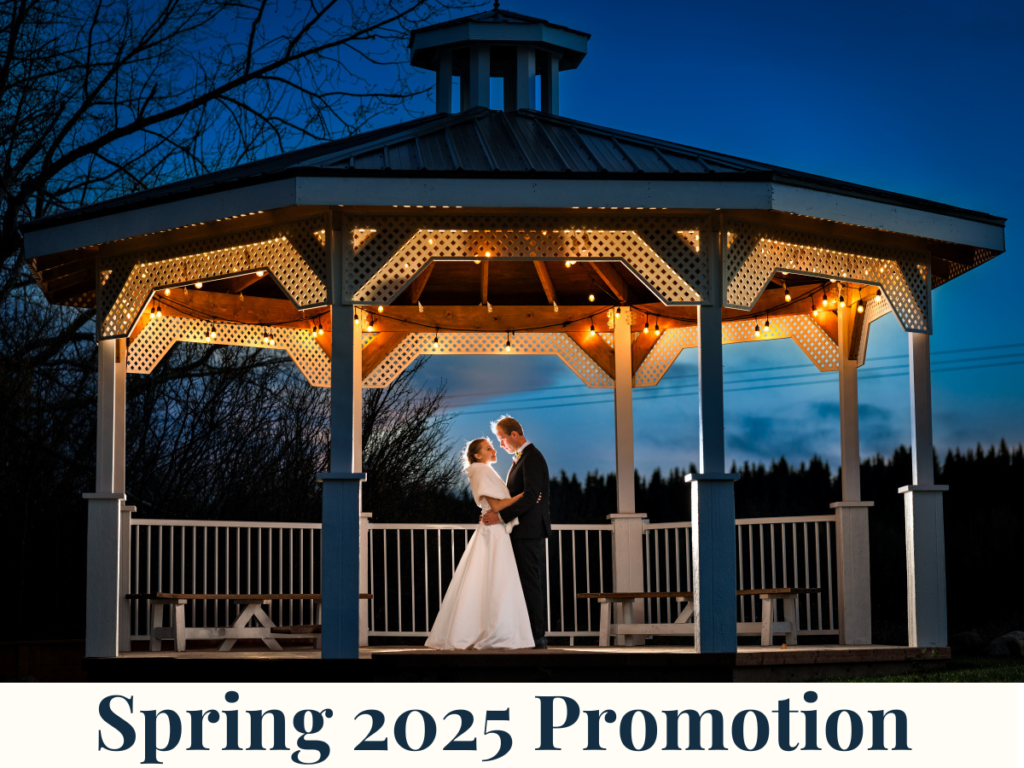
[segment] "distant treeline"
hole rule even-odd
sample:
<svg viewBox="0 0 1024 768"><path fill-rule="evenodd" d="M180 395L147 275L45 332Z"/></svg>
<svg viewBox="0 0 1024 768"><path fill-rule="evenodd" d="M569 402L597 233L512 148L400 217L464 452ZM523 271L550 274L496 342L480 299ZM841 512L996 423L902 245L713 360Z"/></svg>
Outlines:
<svg viewBox="0 0 1024 768"><path fill-rule="evenodd" d="M1024 446L1010 450L1003 440L997 448L949 451L935 466L936 483L951 487L943 496L946 549L947 595L950 634L977 628L984 636L1024 628L1024 610L1016 592L1021 576L1021 562L1024 545ZM904 502L897 489L912 482L910 449L899 447L890 459L879 455L861 463L861 498L876 503L870 513L872 598L875 643L906 643L906 572ZM731 468L741 476L735 486L737 518L828 514L830 502L841 500L841 477L832 475L829 465L816 457L795 467L783 458L768 465L758 464ZM604 475L589 473L582 482L575 475L552 478L551 497L554 523L598 523L615 511L616 475ZM683 478L688 470L674 469L666 474L656 469L648 479L635 476L637 510L646 513L651 522L690 521L690 488Z"/></svg>

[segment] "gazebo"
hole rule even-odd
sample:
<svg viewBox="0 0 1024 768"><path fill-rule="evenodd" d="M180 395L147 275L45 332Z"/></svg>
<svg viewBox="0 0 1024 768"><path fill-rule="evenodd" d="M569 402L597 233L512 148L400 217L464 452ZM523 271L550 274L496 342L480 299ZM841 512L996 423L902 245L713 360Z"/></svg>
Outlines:
<svg viewBox="0 0 1024 768"><path fill-rule="evenodd" d="M698 349L700 471L690 475L695 642L698 654L737 650L734 481L725 464L722 345L790 337L821 371L838 371L842 451L842 501L834 503L840 644L871 643L868 508L859 486L858 367L864 364L871 322L892 311L908 336L914 482L905 488L910 646L947 645L942 494L933 477L930 381L931 291L1004 251L1002 218L583 123L559 114L559 74L582 64L589 35L539 19L497 9L413 31L409 44L413 65L435 72L437 114L34 221L25 227L27 256L39 285L52 303L95 308L99 358L98 439L96 491L88 494L87 657L111 657L130 649L127 594L130 515L124 477L126 374L148 374L177 342L286 349L311 385L331 388L330 471L322 475L323 658L356 658L360 641L360 543L368 523L361 507L361 389L386 386L419 354L556 354L590 387L614 389L617 477L633 475L632 389L656 386L683 348ZM614 590L641 591L644 512L636 507L631 483L619 483L611 526ZM493 110L489 87L494 76L503 80L503 105Z"/></svg>

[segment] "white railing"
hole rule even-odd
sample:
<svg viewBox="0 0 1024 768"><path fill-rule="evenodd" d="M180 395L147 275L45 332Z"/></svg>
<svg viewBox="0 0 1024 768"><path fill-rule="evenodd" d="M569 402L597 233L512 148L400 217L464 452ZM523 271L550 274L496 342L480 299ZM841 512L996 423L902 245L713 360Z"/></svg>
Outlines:
<svg viewBox="0 0 1024 768"><path fill-rule="evenodd" d="M131 527L130 593L164 592L202 594L308 594L320 592L320 524L160 520L133 519ZM225 600L191 601L186 610L186 624L192 627L228 626L243 607ZM268 612L276 624L314 623L313 601L279 600L272 603ZM131 606L131 639L148 639L148 600L134 600Z"/></svg>
<svg viewBox="0 0 1024 768"><path fill-rule="evenodd" d="M427 637L448 584L476 525L472 524L371 524L369 528L369 591L374 595L369 618L369 636ZM548 635L558 637L597 636L598 611L591 601L576 599L578 593L611 590L611 529L609 525L554 525L551 537L547 540L548 560Z"/></svg>
<svg viewBox="0 0 1024 768"><path fill-rule="evenodd" d="M838 608L837 579L835 575L835 519L833 515L741 519L736 521L737 537L737 584L739 590L784 587L816 587L823 591L814 595L806 595L798 601L797 620L802 634L838 634ZM645 583L649 591L692 591L692 540L690 523L646 524L644 553ZM678 614L678 607L674 599L647 600L646 612L652 622L672 622ZM737 597L737 621L758 623L761 619L761 600L755 596Z"/></svg>
<svg viewBox="0 0 1024 768"><path fill-rule="evenodd" d="M174 592L208 594L241 593L320 593L320 524L150 520L132 520L130 587L132 593ZM368 524L367 588L375 596L368 611L369 637L426 637L453 573L476 524ZM837 633L834 516L817 516L737 520L737 576L739 589L790 586L823 588L821 593L801 599L798 610L800 632L812 634ZM548 635L558 637L597 636L599 614L593 600L578 600L577 593L611 591L611 526L599 525L555 525L548 541ZM691 591L692 545L690 523L645 524L644 569L646 588L651 591ZM190 602L186 615L188 627L226 626L236 618L239 607L227 601ZM270 605L270 616L279 624L313 623L313 601L278 601ZM673 621L679 610L674 600L647 600L646 612L652 622ZM132 604L132 638L147 639L148 602L140 600ZM760 599L738 598L738 621L760 621Z"/></svg>

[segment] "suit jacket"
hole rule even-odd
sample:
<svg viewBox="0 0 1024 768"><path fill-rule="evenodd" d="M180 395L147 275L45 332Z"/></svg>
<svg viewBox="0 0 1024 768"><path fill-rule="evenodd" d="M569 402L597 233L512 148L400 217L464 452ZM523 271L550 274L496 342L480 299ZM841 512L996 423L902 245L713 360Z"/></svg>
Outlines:
<svg viewBox="0 0 1024 768"><path fill-rule="evenodd" d="M550 492L548 467L542 453L531 443L524 450L522 456L512 465L506 481L511 497L523 492L523 498L502 510L501 517L506 523L517 517L520 523L511 531L510 538L515 539L548 538L551 529L550 514Z"/></svg>

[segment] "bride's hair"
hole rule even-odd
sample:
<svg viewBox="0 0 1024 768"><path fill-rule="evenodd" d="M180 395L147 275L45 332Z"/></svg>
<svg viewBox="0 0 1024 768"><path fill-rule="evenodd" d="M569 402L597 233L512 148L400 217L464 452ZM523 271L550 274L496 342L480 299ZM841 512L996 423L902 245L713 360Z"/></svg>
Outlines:
<svg viewBox="0 0 1024 768"><path fill-rule="evenodd" d="M476 454L480 451L482 445L488 442L488 438L482 437L467 442L464 460L464 469L468 469L471 464L479 463L479 459L476 458Z"/></svg>

